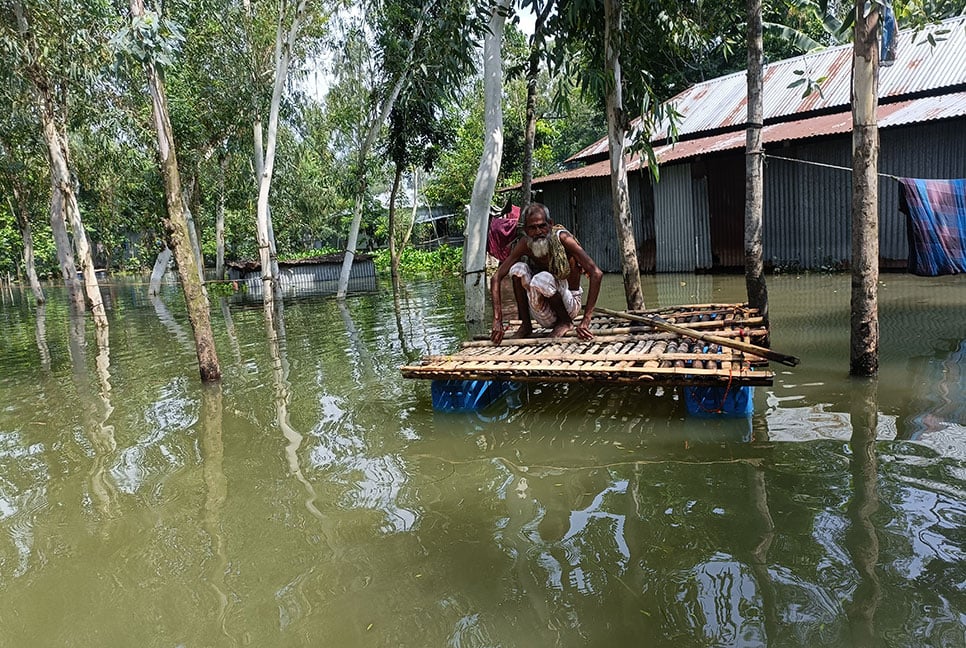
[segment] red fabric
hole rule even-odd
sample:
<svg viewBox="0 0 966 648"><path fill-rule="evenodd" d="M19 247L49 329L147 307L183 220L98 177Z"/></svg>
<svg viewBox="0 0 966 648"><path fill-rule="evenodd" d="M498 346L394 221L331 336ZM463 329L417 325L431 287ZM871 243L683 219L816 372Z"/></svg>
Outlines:
<svg viewBox="0 0 966 648"><path fill-rule="evenodd" d="M487 251L498 260L502 261L508 256L517 237L517 229L519 208L515 208L518 215L513 215L513 210L505 217L494 218L490 220L487 243Z"/></svg>

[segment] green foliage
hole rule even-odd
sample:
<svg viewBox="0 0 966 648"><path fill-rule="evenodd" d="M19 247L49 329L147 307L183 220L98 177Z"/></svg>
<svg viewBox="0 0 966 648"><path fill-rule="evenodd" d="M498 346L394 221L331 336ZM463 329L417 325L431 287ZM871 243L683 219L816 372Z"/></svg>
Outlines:
<svg viewBox="0 0 966 648"><path fill-rule="evenodd" d="M439 276L446 275L459 276L462 271L463 263L463 248L444 245L434 250L428 251L420 250L410 247L406 248L400 256L400 272L405 276L416 277ZM383 249L374 253L374 263L378 272L388 274L390 270L390 257L388 249Z"/></svg>
<svg viewBox="0 0 966 648"><path fill-rule="evenodd" d="M145 10L144 15L132 17L130 23L125 25L112 36L110 43L115 52L128 55L143 63L150 63L165 67L170 66L180 48L185 41L181 28L177 23L150 10Z"/></svg>
<svg viewBox="0 0 966 648"><path fill-rule="evenodd" d="M239 293L243 294L247 293L248 287L246 283L234 281L209 281L205 283L208 294L212 298L230 297Z"/></svg>
<svg viewBox="0 0 966 648"><path fill-rule="evenodd" d="M533 172L535 177L563 170L567 159L600 137L604 129L604 119L601 108L581 95L573 85L567 84L563 91L567 96L556 105L551 105L554 81L543 73L538 80L538 117L534 148ZM476 81L459 102L448 106L447 110L458 124L452 143L442 154L434 176L426 186L426 194L430 204L448 206L456 212L469 203L483 147L483 123L484 111L482 82ZM504 147L498 188L521 182L522 174L526 119L526 80L520 76L505 82L504 121ZM526 53L520 50L518 57Z"/></svg>
<svg viewBox="0 0 966 648"><path fill-rule="evenodd" d="M16 224L16 220L8 210L0 206L0 275L16 274L20 263L20 256L19 252L22 248L22 240Z"/></svg>

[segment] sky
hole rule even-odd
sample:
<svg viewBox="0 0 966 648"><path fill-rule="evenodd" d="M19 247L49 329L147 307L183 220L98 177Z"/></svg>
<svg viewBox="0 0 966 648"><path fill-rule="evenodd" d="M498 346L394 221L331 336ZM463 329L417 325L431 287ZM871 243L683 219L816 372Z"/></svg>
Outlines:
<svg viewBox="0 0 966 648"><path fill-rule="evenodd" d="M518 15L520 16L520 27L521 31L528 35L532 35L534 29L535 15L531 10L531 8L526 8L518 11Z"/></svg>
<svg viewBox="0 0 966 648"><path fill-rule="evenodd" d="M309 73L305 79L298 83L300 89L318 100L322 99L331 81L330 75L325 64L316 67L316 69ZM525 34L532 35L534 29L535 17L531 7L522 8L516 7L516 11L519 18L519 28Z"/></svg>

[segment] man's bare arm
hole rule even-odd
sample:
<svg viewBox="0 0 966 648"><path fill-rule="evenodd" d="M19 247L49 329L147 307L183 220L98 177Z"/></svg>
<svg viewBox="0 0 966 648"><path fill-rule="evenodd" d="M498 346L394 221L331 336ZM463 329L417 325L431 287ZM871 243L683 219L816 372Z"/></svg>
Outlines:
<svg viewBox="0 0 966 648"><path fill-rule="evenodd" d="M561 242L567 251L577 262L581 266L583 273L587 275L589 280L589 287L583 317L575 329L577 336L582 339L590 339L594 337L590 330L590 325L593 313L599 294L603 273L574 237L568 233L561 233Z"/></svg>
<svg viewBox="0 0 966 648"><path fill-rule="evenodd" d="M503 260L491 280L490 288L493 313L493 322L491 330L491 340L496 344L500 344L504 336L502 305L502 290L501 285L503 280L509 273L510 267L524 255L527 249L526 241L520 240L513 248L507 258Z"/></svg>

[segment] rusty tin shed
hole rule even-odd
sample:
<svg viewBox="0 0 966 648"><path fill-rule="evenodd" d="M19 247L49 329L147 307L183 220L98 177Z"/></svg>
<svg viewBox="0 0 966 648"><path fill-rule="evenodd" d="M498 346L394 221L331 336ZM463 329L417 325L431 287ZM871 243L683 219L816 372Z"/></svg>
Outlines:
<svg viewBox="0 0 966 648"><path fill-rule="evenodd" d="M850 261L851 149L851 44L767 64L763 73L765 171L763 245L766 265L773 268L847 267ZM650 138L659 159L660 179L656 184L637 158L629 159L630 200L642 272L735 270L743 267L744 163L746 104L746 73L738 72L692 86L668 101L681 115L676 143L669 142L666 124ZM928 44L925 33L900 32L896 62L879 70L880 255L882 267L904 268L909 254L905 219L898 211L898 184L892 177L966 178L966 17L958 17L931 29L939 34L936 46ZM570 158L578 167L534 180L538 199L547 204L554 220L571 228L604 271L620 272L620 261L612 221L606 137ZM811 78L826 77L820 90L803 97L801 89L789 87L805 70Z"/></svg>

